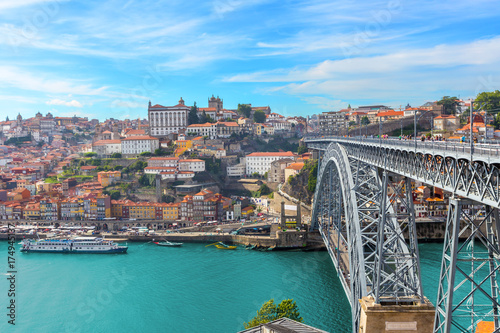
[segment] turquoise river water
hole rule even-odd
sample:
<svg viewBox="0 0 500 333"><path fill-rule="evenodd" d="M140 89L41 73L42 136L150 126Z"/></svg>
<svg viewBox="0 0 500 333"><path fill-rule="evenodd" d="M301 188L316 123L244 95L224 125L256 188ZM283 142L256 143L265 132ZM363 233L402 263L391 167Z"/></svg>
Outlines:
<svg viewBox="0 0 500 333"><path fill-rule="evenodd" d="M2 271L0 282L0 305L2 309L0 325L0 332L234 332L244 330L243 323L252 318L263 303L272 298L279 302L286 298L293 298L297 303L305 323L330 332L350 332L351 318L349 305L327 252L263 252L240 249L234 251L218 250L214 247L207 247L203 244L185 244L179 248L166 248L148 244L129 244L128 254L120 255L58 254L21 253L17 244L16 261L16 326L9 325L7 315L9 281L7 281L7 242L0 242L0 256ZM433 303L435 302L442 244L424 244L420 246L425 293Z"/></svg>

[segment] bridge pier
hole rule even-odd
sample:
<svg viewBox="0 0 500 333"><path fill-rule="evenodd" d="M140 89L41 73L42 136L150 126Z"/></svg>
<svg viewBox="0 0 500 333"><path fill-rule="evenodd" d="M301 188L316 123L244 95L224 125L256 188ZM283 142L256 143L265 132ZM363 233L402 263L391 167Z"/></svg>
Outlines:
<svg viewBox="0 0 500 333"><path fill-rule="evenodd" d="M416 332L423 333L433 333L433 321L435 309L431 302L425 297L423 303L417 302L406 305L386 303L377 304L372 296L363 297L360 301L361 307L361 313L359 333L379 333L383 332L412 333Z"/></svg>
<svg viewBox="0 0 500 333"><path fill-rule="evenodd" d="M498 209L485 205L481 205L471 200L452 198L449 203L438 293L434 326L434 333L449 333L454 327L464 331L474 332L478 322L485 320L492 321L496 332L500 331L499 320L500 305L498 298L498 281L500 265L500 253L498 240L499 222ZM466 236L464 243L458 240ZM479 211L484 211L484 216L480 216ZM482 231L486 225L486 234Z"/></svg>

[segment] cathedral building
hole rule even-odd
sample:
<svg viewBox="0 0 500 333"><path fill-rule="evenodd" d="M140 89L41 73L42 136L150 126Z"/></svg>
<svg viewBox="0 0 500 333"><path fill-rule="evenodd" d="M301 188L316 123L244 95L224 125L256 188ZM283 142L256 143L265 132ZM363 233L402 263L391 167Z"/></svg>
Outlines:
<svg viewBox="0 0 500 333"><path fill-rule="evenodd" d="M185 105L184 101L181 97L178 104L174 106L164 106L157 104L153 106L149 101L148 115L150 130L150 135L157 137L165 136L171 133L178 133L179 130L184 129L188 126L188 115L190 107Z"/></svg>
<svg viewBox="0 0 500 333"><path fill-rule="evenodd" d="M223 100L219 98L219 96L218 95L216 99L213 94L212 96L209 100L208 98L208 108L214 108L216 112L218 112L223 109Z"/></svg>

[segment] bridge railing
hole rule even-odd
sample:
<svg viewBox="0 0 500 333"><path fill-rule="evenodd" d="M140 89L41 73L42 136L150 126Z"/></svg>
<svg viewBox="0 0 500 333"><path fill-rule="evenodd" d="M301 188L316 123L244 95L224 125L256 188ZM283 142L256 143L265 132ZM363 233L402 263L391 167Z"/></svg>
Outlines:
<svg viewBox="0 0 500 333"><path fill-rule="evenodd" d="M318 135L309 135L304 138L306 142L309 141L328 141L330 140L340 142L362 143L374 146L378 146L404 148L408 150L426 151L439 150L449 153L454 153L471 154L471 148L468 142L463 143L446 141L424 141L418 140L391 138L378 138L356 137L345 137ZM500 144L494 143L476 143L473 148L473 155L496 157L500 157Z"/></svg>

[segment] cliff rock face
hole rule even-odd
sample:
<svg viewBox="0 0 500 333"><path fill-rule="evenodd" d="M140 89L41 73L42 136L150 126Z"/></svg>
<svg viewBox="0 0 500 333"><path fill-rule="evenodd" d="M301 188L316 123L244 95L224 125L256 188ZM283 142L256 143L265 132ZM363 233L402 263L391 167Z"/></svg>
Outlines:
<svg viewBox="0 0 500 333"><path fill-rule="evenodd" d="M295 198L305 203L305 204L310 205L314 195L314 191L316 183L317 169L317 160L306 163L303 169L296 175L289 180L285 180L285 185L282 187L282 191Z"/></svg>

